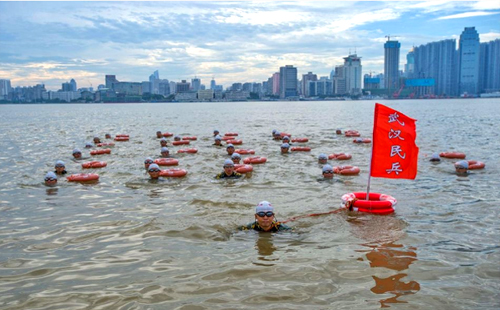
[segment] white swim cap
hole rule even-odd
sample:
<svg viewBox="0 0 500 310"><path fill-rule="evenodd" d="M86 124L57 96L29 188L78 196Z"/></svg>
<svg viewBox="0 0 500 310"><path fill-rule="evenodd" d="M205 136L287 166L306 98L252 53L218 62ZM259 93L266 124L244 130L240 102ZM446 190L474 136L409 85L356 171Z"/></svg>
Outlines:
<svg viewBox="0 0 500 310"><path fill-rule="evenodd" d="M256 213L261 212L266 212L270 211L273 212L273 208L270 202L266 201L261 201L256 207Z"/></svg>

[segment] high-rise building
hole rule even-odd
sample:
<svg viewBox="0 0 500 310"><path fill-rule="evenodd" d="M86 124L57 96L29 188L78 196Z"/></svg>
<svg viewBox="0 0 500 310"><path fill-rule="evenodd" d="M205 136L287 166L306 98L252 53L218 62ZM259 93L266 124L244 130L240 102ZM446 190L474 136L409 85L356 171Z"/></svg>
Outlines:
<svg viewBox="0 0 500 310"><path fill-rule="evenodd" d="M475 29L475 27L466 27L460 36L458 53L459 61L458 83L459 89L459 94L466 94L471 95L479 93L479 64L480 44L479 35Z"/></svg>
<svg viewBox="0 0 500 310"><path fill-rule="evenodd" d="M480 92L491 92L500 91L500 39L496 39L496 40L485 43L480 43L480 63L479 88Z"/></svg>
<svg viewBox="0 0 500 310"><path fill-rule="evenodd" d="M273 81L272 90L272 94L275 95L279 95L280 91L280 74L279 72L275 72L272 77Z"/></svg>
<svg viewBox="0 0 500 310"><path fill-rule="evenodd" d="M66 83L62 83L62 85L61 90L66 92L68 91L72 91L72 84L69 82L64 82Z"/></svg>
<svg viewBox="0 0 500 310"><path fill-rule="evenodd" d="M185 80L180 81L182 82L177 82L176 87L176 93L179 94L177 93L189 92L190 88L190 83Z"/></svg>
<svg viewBox="0 0 500 310"><path fill-rule="evenodd" d="M214 79L213 77L210 83L210 88L211 90L215 90L216 89L216 85L217 85L215 80Z"/></svg>
<svg viewBox="0 0 500 310"><path fill-rule="evenodd" d="M413 78L414 68L415 64L414 57L414 49L412 48L408 53L406 57L407 63L406 63L404 72L406 78Z"/></svg>
<svg viewBox="0 0 500 310"><path fill-rule="evenodd" d="M341 66L335 66L334 82L333 86L334 90L334 94L341 95L343 95L347 93L346 86L345 73L345 69L343 65Z"/></svg>
<svg viewBox="0 0 500 310"><path fill-rule="evenodd" d="M153 74L155 78L155 79L159 80L160 79L159 75L159 71L157 70L155 70Z"/></svg>
<svg viewBox="0 0 500 310"><path fill-rule="evenodd" d="M280 67L280 98L284 99L291 97L295 97L298 95L298 91L297 68L293 67L293 65L287 65L284 67Z"/></svg>
<svg viewBox="0 0 500 310"><path fill-rule="evenodd" d="M105 82L106 88L111 89L113 89L113 83L118 83L119 81L117 80L115 75L105 75Z"/></svg>
<svg viewBox="0 0 500 310"><path fill-rule="evenodd" d="M317 94L311 94L310 92L311 86L309 85L309 81L317 81L317 75L312 73L313 72L308 72L307 74L303 74L302 76L301 87L301 94L306 97L314 96Z"/></svg>
<svg viewBox="0 0 500 310"><path fill-rule="evenodd" d="M457 61L456 58L456 39L449 39L436 42L432 42L427 44L418 46L413 49L414 63L414 73L408 78L427 79L434 79L434 85L429 88L430 94L439 95L449 95L456 96L458 93L456 75L457 77L456 68Z"/></svg>
<svg viewBox="0 0 500 310"><path fill-rule="evenodd" d="M0 79L0 100L6 100L8 97L9 93L13 92L12 91L11 85L11 81L7 79Z"/></svg>
<svg viewBox="0 0 500 310"><path fill-rule="evenodd" d="M154 73L149 76L150 88L149 92L152 94L158 94L160 93L159 88L159 82L160 80L156 77L158 72L159 71L155 71L155 73Z"/></svg>
<svg viewBox="0 0 500 310"><path fill-rule="evenodd" d="M399 88L399 64L400 48L401 44L397 41L392 40L388 40L384 45L384 69L385 87L390 90L393 90Z"/></svg>
<svg viewBox="0 0 500 310"><path fill-rule="evenodd" d="M201 82L202 81L198 78L196 77L193 79L191 79L191 86L193 91L197 91L200 90Z"/></svg>
<svg viewBox="0 0 500 310"><path fill-rule="evenodd" d="M358 54L352 54L347 57L344 57L344 73L346 93L352 95L361 94L362 86L362 71L361 58L356 55Z"/></svg>
<svg viewBox="0 0 500 310"><path fill-rule="evenodd" d="M75 80L73 79L70 80L71 87L71 91L77 91L77 84Z"/></svg>

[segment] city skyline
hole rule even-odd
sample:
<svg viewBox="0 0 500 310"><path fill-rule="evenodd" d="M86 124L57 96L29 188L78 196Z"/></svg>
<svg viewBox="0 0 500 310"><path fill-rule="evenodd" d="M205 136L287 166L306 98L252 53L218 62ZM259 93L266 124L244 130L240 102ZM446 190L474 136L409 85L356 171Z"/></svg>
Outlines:
<svg viewBox="0 0 500 310"><path fill-rule="evenodd" d="M319 76L328 76L335 66L342 65L346 56L356 53L362 59L363 73L384 73L384 44L390 36L401 43L399 69L403 70L410 47L448 39L458 39L464 28L474 26L479 33L481 43L500 38L500 3L481 1L466 2L456 1L427 2L379 1L353 2L295 1L251 2L226 1L214 2L162 2L0 2L0 79L10 79L13 86L27 86L44 83L49 91L60 89L62 84L75 78L80 88L104 84L105 74L113 74L121 81L147 81L152 72L158 70L161 79L176 81L198 78L208 87L212 77L225 87L237 82L263 82L284 66L291 65L297 68L299 77L311 71Z"/></svg>

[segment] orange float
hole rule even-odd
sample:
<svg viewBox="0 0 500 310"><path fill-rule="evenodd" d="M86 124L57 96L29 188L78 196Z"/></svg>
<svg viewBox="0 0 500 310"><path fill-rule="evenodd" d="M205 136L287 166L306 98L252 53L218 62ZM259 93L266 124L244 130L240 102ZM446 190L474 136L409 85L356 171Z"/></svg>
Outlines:
<svg viewBox="0 0 500 310"><path fill-rule="evenodd" d="M67 180L70 182L91 182L96 181L99 179L99 175L90 173L91 174L74 174L67 177Z"/></svg>
<svg viewBox="0 0 500 310"><path fill-rule="evenodd" d="M108 146L112 147L110 146L115 146L115 143L109 142L107 143L99 143L98 142L97 147L103 147Z"/></svg>
<svg viewBox="0 0 500 310"><path fill-rule="evenodd" d="M244 150L246 149L236 149L235 152L236 153L243 155L251 154L255 154L255 150L250 149Z"/></svg>
<svg viewBox="0 0 500 310"><path fill-rule="evenodd" d="M170 137L174 135L175 134L168 132L166 132L161 135L164 137Z"/></svg>
<svg viewBox="0 0 500 310"><path fill-rule="evenodd" d="M176 152L179 153L189 153L194 154L198 152L199 151L195 148L189 148L187 149L181 149Z"/></svg>
<svg viewBox="0 0 500 310"><path fill-rule="evenodd" d="M302 151L306 152L311 151L311 148L309 147L293 147L289 150L294 151Z"/></svg>
<svg viewBox="0 0 500 310"><path fill-rule="evenodd" d="M343 160L348 160L352 158L352 156L350 154L346 153L333 153L335 154L330 154L328 157L328 159Z"/></svg>
<svg viewBox="0 0 500 310"><path fill-rule="evenodd" d="M90 153L90 155L96 155L109 154L111 153L111 149L100 149L96 150L92 150Z"/></svg>
<svg viewBox="0 0 500 310"><path fill-rule="evenodd" d="M116 141L120 141L121 142L125 141L129 141L129 137L127 136L117 136L113 139Z"/></svg>
<svg viewBox="0 0 500 310"><path fill-rule="evenodd" d="M242 144L242 140L226 140L226 142L227 144L240 145Z"/></svg>
<svg viewBox="0 0 500 310"><path fill-rule="evenodd" d="M243 160L244 164L262 164L266 162L267 162L267 158L258 156L254 156L256 157L250 157L246 158Z"/></svg>
<svg viewBox="0 0 500 310"><path fill-rule="evenodd" d="M438 154L440 155L438 156L442 157L454 159L464 159L466 158L466 154L459 152L443 152Z"/></svg>
<svg viewBox="0 0 500 310"><path fill-rule="evenodd" d="M366 200L367 194L364 192L355 192L342 195L342 203L344 207L354 211L364 212L377 214L382 215L393 213L395 209L395 205L397 204L397 200L393 197L389 195L377 193L369 193L368 201Z"/></svg>
<svg viewBox="0 0 500 310"><path fill-rule="evenodd" d="M224 136L238 136L238 133L234 132L229 132L224 134L226 135Z"/></svg>
<svg viewBox="0 0 500 310"><path fill-rule="evenodd" d="M360 133L358 131L354 130L348 130L346 131L345 132L345 136L348 137L359 137L360 135Z"/></svg>
<svg viewBox="0 0 500 310"><path fill-rule="evenodd" d="M173 140L172 145L176 146L177 145L183 145L190 144L190 140L181 140L179 141L174 141Z"/></svg>
<svg viewBox="0 0 500 310"><path fill-rule="evenodd" d="M232 140L235 138L232 136L223 136L221 139L224 141Z"/></svg>
<svg viewBox="0 0 500 310"><path fill-rule="evenodd" d="M485 168L485 163L479 161L469 160L468 163L469 167L467 168L470 170L474 170L481 169Z"/></svg>
<svg viewBox="0 0 500 310"><path fill-rule="evenodd" d="M173 169L160 170L160 176L163 177L184 177L186 174L187 176L187 170L178 168L171 168Z"/></svg>
<svg viewBox="0 0 500 310"><path fill-rule="evenodd" d="M281 132L280 134L281 138L282 138L286 136L290 137L291 139L291 134L285 132Z"/></svg>
<svg viewBox="0 0 500 310"><path fill-rule="evenodd" d="M197 137L195 136L185 136L187 137L182 137L182 140L188 140L193 141L197 140Z"/></svg>
<svg viewBox="0 0 500 310"><path fill-rule="evenodd" d="M107 163L103 161L92 161L90 162L82 163L82 168L86 169L95 168L99 168L106 167L107 165Z"/></svg>
<svg viewBox="0 0 500 310"><path fill-rule="evenodd" d="M357 138L359 139L355 139L354 138L353 143L371 143L371 139L367 138Z"/></svg>
<svg viewBox="0 0 500 310"><path fill-rule="evenodd" d="M160 166L173 166L178 165L178 160L173 158L159 158L154 160L154 163L158 164Z"/></svg>
<svg viewBox="0 0 500 310"><path fill-rule="evenodd" d="M117 134L116 137L124 137L129 138L129 135L127 134Z"/></svg>
<svg viewBox="0 0 500 310"><path fill-rule="evenodd" d="M253 171L253 167L252 165L244 164L235 164L234 167L235 167L235 171L239 173L246 173L251 172Z"/></svg>
<svg viewBox="0 0 500 310"><path fill-rule="evenodd" d="M293 142L304 143L309 141L308 138L297 138L290 140Z"/></svg>
<svg viewBox="0 0 500 310"><path fill-rule="evenodd" d="M333 167L333 171L335 174L346 175L357 175L361 172L360 171L359 167L353 166L340 166L336 167Z"/></svg>

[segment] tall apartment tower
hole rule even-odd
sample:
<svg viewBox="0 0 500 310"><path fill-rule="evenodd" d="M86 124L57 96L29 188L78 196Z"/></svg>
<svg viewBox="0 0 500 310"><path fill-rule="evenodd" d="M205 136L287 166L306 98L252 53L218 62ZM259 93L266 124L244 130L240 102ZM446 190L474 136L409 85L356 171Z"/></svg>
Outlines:
<svg viewBox="0 0 500 310"><path fill-rule="evenodd" d="M456 39L449 39L418 46L414 48L414 72L413 77L416 78L426 79L427 78L434 79L434 85L431 90L434 95L448 95L456 96L458 93L456 75L457 77L456 64Z"/></svg>
<svg viewBox="0 0 500 310"><path fill-rule="evenodd" d="M312 81L317 81L317 75L312 73L313 72L308 72L307 74L303 74L302 77L301 91L303 96L307 97L311 96L311 95L309 91L309 82Z"/></svg>
<svg viewBox="0 0 500 310"><path fill-rule="evenodd" d="M491 92L500 91L500 39L496 39L496 40L485 43L480 43L480 64L479 91L488 93Z"/></svg>
<svg viewBox="0 0 500 310"><path fill-rule="evenodd" d="M272 94L275 95L279 95L280 93L280 74L279 72L275 72L272 77L273 81L272 90Z"/></svg>
<svg viewBox="0 0 500 310"><path fill-rule="evenodd" d="M388 40L384 45L384 83L386 88L390 90L399 89L399 64L400 48L401 44L397 41Z"/></svg>
<svg viewBox="0 0 500 310"><path fill-rule="evenodd" d="M406 63L404 72L406 78L413 78L415 63L414 48L412 48L408 53L406 57L407 63Z"/></svg>
<svg viewBox="0 0 500 310"><path fill-rule="evenodd" d="M294 97L298 95L298 91L297 68L293 67L293 65L287 65L284 67L280 67L280 98L283 99L290 97Z"/></svg>
<svg viewBox="0 0 500 310"><path fill-rule="evenodd" d="M111 89L113 89L113 83L118 83L119 81L117 80L115 75L105 75L105 84L106 88Z"/></svg>
<svg viewBox="0 0 500 310"><path fill-rule="evenodd" d="M69 83L71 84L71 91L77 91L77 84L75 80L73 79L71 79Z"/></svg>
<svg viewBox="0 0 500 310"><path fill-rule="evenodd" d="M469 95L479 93L479 67L480 45L479 35L478 34L474 27L466 27L460 36L458 55L459 58L458 75L459 94L467 93Z"/></svg>
<svg viewBox="0 0 500 310"><path fill-rule="evenodd" d="M216 83L215 79L213 77L210 83L210 88L211 90L215 90L217 84Z"/></svg>
<svg viewBox="0 0 500 310"><path fill-rule="evenodd" d="M200 90L201 84L201 80L199 78L195 77L194 79L191 79L191 86L193 91L197 91Z"/></svg>
<svg viewBox="0 0 500 310"><path fill-rule="evenodd" d="M352 54L347 57L344 57L344 75L345 81L346 93L353 95L360 94L362 89L361 83L362 79L362 73L361 58L356 55L358 54Z"/></svg>
<svg viewBox="0 0 500 310"><path fill-rule="evenodd" d="M7 79L0 79L0 100L6 99L8 96L8 95L12 90L11 85L11 81Z"/></svg>

